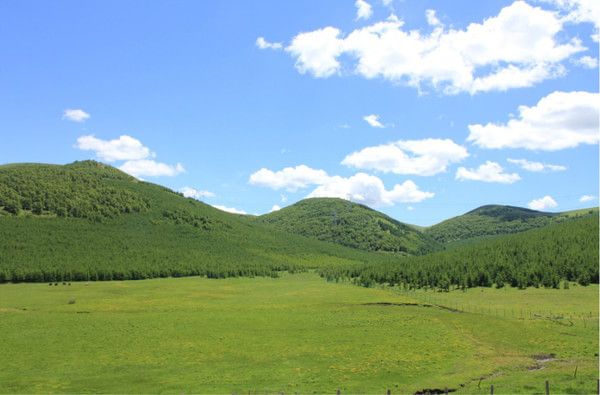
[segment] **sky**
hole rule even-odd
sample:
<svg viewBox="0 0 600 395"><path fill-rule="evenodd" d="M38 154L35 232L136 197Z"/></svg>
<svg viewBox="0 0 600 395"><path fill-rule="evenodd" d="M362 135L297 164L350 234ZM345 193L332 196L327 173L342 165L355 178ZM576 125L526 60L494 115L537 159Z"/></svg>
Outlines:
<svg viewBox="0 0 600 395"><path fill-rule="evenodd" d="M494 1L371 0L235 1L18 1L0 1L0 163L33 162L62 164L88 159L103 161L141 179L157 183L227 211L257 215L282 208L307 197L339 197L367 205L401 221L426 226L486 204L507 204L547 211L561 211L598 206L599 79L598 54L600 3L594 0Z"/></svg>

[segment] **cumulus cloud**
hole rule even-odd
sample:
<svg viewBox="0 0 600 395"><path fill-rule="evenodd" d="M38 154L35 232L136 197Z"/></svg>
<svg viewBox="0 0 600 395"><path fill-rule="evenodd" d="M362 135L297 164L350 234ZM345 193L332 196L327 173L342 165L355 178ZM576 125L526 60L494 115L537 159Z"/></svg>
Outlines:
<svg viewBox="0 0 600 395"><path fill-rule="evenodd" d="M279 50L283 48L282 44L278 42L269 42L263 37L258 37L255 43L258 48L262 49L266 49Z"/></svg>
<svg viewBox="0 0 600 395"><path fill-rule="evenodd" d="M468 169L464 167L458 168L454 178L461 181L468 180L479 181L493 183L498 183L511 184L521 179L517 173L505 173L503 168L497 162L487 161L476 169Z"/></svg>
<svg viewBox="0 0 600 395"><path fill-rule="evenodd" d="M278 205L276 204L274 205L273 205L270 211L271 212L279 211L282 208Z"/></svg>
<svg viewBox="0 0 600 395"><path fill-rule="evenodd" d="M66 109L63 113L63 119L66 119L75 122L83 122L90 118L90 114L81 109Z"/></svg>
<svg viewBox="0 0 600 395"><path fill-rule="evenodd" d="M247 215L247 212L246 212L242 210L230 207L228 207L221 205L212 205L212 207L216 208L222 211L224 211L230 213L243 215Z"/></svg>
<svg viewBox="0 0 600 395"><path fill-rule="evenodd" d="M510 158L506 160L510 163L515 164L521 167L522 169L533 172L552 171L563 171L567 169L565 166L559 165L549 164L538 162L533 161L529 161L525 159L510 159Z"/></svg>
<svg viewBox="0 0 600 395"><path fill-rule="evenodd" d="M406 174L411 174L423 176L430 176L447 171L449 164L460 162L469 155L466 149L449 139L424 139L422 140L402 140L388 144L364 148L345 157L341 163L350 167L380 171L385 173Z"/></svg>
<svg viewBox="0 0 600 395"><path fill-rule="evenodd" d="M284 189L291 192L295 192L299 189L303 189L310 185L317 185L322 184L330 178L325 171L311 168L305 165L300 165L295 167L288 167L276 172L263 168L254 173L250 176L249 183L252 185L267 187L274 189Z"/></svg>
<svg viewBox="0 0 600 395"><path fill-rule="evenodd" d="M558 204L551 196L547 195L541 198L532 200L528 205L529 208L535 210L544 210L554 208L558 206Z"/></svg>
<svg viewBox="0 0 600 395"><path fill-rule="evenodd" d="M359 173L347 178L336 176L330 178L327 183L319 186L307 196L310 197L336 197L372 206L390 206L398 203L419 202L433 197L435 193L429 192L421 191L413 181L408 180L401 184L397 184L390 190L385 189L383 181L377 177L363 173Z"/></svg>
<svg viewBox="0 0 600 395"><path fill-rule="evenodd" d="M468 125L470 133L467 140L483 148L495 149L506 148L519 148L552 151L575 147L581 144L597 144L600 137L599 130L600 94L580 91L570 92L555 91L544 97L535 105L530 107L524 105L519 107L519 116L503 124L488 123L484 125L480 124Z"/></svg>
<svg viewBox="0 0 600 395"><path fill-rule="evenodd" d="M437 17L436 15L436 11L432 9L427 9L426 12L426 18L427 22L430 26L437 27L442 25L440 21Z"/></svg>
<svg viewBox="0 0 600 395"><path fill-rule="evenodd" d="M373 114L365 116L363 118L371 127L380 128L384 128L384 126L379 120L379 115Z"/></svg>
<svg viewBox="0 0 600 395"><path fill-rule="evenodd" d="M178 190L185 196L183 197L185 197L197 199L208 198L214 197L216 195L212 192L208 191L204 191L193 188L193 187L186 186Z"/></svg>
<svg viewBox="0 0 600 395"><path fill-rule="evenodd" d="M298 34L291 43L285 50L291 54L296 60L295 66L300 73L303 74L308 72L318 78L326 78L338 72L340 64L337 58L343 51L342 45L343 41L338 38L341 33L339 29L332 27L327 27L317 30Z"/></svg>
<svg viewBox="0 0 600 395"><path fill-rule="evenodd" d="M276 172L263 168L250 176L250 184L277 189L285 189L289 191L294 191L312 186L317 186L307 197L337 197L373 206L386 206L402 202L418 202L433 197L434 193L421 191L413 181L408 180L401 184L397 184L390 190L386 189L382 180L378 177L362 173L358 173L350 177L330 176L324 171L310 168L304 165L289 167Z"/></svg>
<svg viewBox="0 0 600 395"><path fill-rule="evenodd" d="M592 69L594 69L598 67L598 59L590 56L586 55L574 61L575 64L585 68Z"/></svg>
<svg viewBox="0 0 600 395"><path fill-rule="evenodd" d="M135 160L127 161L119 167L119 169L135 177L142 177L175 176L185 171L183 165L179 163L175 165L170 165L149 159L144 159L140 160Z"/></svg>
<svg viewBox="0 0 600 395"><path fill-rule="evenodd" d="M566 72L561 62L586 49L577 38L566 41L561 38L564 21L554 12L530 5L523 1L518 1L501 9L498 15L486 19L480 23L471 23L464 29L446 29L437 18L433 9L426 13L428 22L436 27L429 33L406 29L403 22L393 15L387 19L353 31L344 36L337 27L330 26L296 35L286 50L296 61L296 67L300 73L309 73L318 78L329 77L347 69L365 78L383 78L392 82L411 86L421 90L427 87L449 94L464 92L472 94L488 91L503 91L513 88L528 87L547 79L562 76ZM342 67L341 59L348 59L348 67Z"/></svg>
<svg viewBox="0 0 600 395"><path fill-rule="evenodd" d="M179 163L173 165L157 162L153 158L157 155L139 141L139 140L127 135L120 136L116 139L110 140L105 140L99 139L91 135L78 137L75 147L82 150L93 151L98 158L107 162L126 161L117 168L133 176L138 178L147 176L151 177L158 176L175 176L185 171L183 165Z"/></svg>
<svg viewBox="0 0 600 395"><path fill-rule="evenodd" d="M357 10L356 17L357 20L364 19L364 20L369 19L372 15L372 7L367 1L363 0L356 0L355 2L355 6Z"/></svg>
<svg viewBox="0 0 600 395"><path fill-rule="evenodd" d="M108 140L99 139L91 135L78 137L76 144L76 148L83 150L93 151L98 158L110 162L125 160L139 160L154 156L154 154L138 140L128 135L121 135L118 139Z"/></svg>
<svg viewBox="0 0 600 395"><path fill-rule="evenodd" d="M544 0L547 2L553 4L566 13L564 20L573 23L591 23L594 27L594 32L591 38L596 42L600 41L600 3L596 0Z"/></svg>
<svg viewBox="0 0 600 395"><path fill-rule="evenodd" d="M583 203L595 200L597 198L593 195L584 195L580 197L579 201Z"/></svg>

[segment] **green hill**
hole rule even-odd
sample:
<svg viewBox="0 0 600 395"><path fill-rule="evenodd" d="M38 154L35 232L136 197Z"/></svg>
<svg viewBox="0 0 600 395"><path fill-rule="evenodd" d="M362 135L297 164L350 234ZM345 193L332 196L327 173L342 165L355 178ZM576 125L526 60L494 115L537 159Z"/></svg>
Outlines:
<svg viewBox="0 0 600 395"><path fill-rule="evenodd" d="M374 264L326 266L320 269L321 275L329 279L353 278L355 282L368 286L374 283L385 283L410 288L434 288L447 291L452 287L468 288L478 286L488 287L494 285L500 288L507 284L521 288L532 286L559 287L561 280L576 281L583 285L598 283L598 269L599 221L598 212L573 219L517 234L505 235L478 241L443 251L423 256L406 257L395 262L375 265Z"/></svg>
<svg viewBox="0 0 600 395"><path fill-rule="evenodd" d="M0 166L0 281L38 281L135 279L172 276L203 275L211 277L274 275L281 270L301 270L318 267L325 262L356 262L388 260L389 256L364 252L276 231L244 216L227 213L154 184L140 181L112 167L93 161L83 161L67 165L17 164Z"/></svg>
<svg viewBox="0 0 600 395"><path fill-rule="evenodd" d="M275 212L263 215L257 218L257 222L265 224L282 231L314 238L358 249L370 251L400 252L411 254L422 254L439 249L438 244L429 237L411 226L395 220L381 213L363 205L336 198L309 198Z"/></svg>
<svg viewBox="0 0 600 395"><path fill-rule="evenodd" d="M440 243L450 243L474 238L515 233L541 227L579 217L586 216L598 211L596 208L558 213L550 213L537 211L519 207L496 205L485 205L460 216L449 219L425 229L424 232Z"/></svg>

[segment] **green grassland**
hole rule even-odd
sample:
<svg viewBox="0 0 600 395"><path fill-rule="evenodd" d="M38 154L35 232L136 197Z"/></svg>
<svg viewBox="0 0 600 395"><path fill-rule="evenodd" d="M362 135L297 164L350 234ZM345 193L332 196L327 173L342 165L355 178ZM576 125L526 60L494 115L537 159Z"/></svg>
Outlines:
<svg viewBox="0 0 600 395"><path fill-rule="evenodd" d="M550 381L552 393L594 393L598 376L598 285L573 286L569 289L474 289L441 293L357 287L346 283L329 283L312 273L284 274L278 278L243 278L209 279L197 277L62 284L0 284L0 332L3 336L0 357L0 392L7 393L334 393L338 388L344 393L409 393L428 388L457 389L458 393L488 393L492 383L497 393L542 393L545 379ZM497 304L516 309L526 305L537 310L562 310L596 314L586 325L579 319L570 325L543 318L502 317L496 314L455 311L444 307L460 305L467 301L482 308ZM555 355L549 362L536 361L535 356Z"/></svg>

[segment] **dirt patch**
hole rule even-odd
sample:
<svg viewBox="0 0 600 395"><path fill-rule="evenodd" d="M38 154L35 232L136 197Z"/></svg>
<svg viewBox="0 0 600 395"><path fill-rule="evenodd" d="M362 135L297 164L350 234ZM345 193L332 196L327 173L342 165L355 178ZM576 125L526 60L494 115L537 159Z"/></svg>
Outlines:
<svg viewBox="0 0 600 395"><path fill-rule="evenodd" d="M362 305L369 306L373 306L371 305L380 306L397 306L404 307L402 306L421 307L432 307L434 306L428 304L410 303L402 303L382 302L371 302L369 303L365 303Z"/></svg>
<svg viewBox="0 0 600 395"><path fill-rule="evenodd" d="M442 389L435 388L433 389L425 389L415 392L414 395L435 395L444 394L454 392L457 390L452 388Z"/></svg>
<svg viewBox="0 0 600 395"><path fill-rule="evenodd" d="M536 362L535 364L527 368L528 371L536 371L545 369L546 366L544 364L551 361L555 360L556 355L552 353L548 354L537 354L532 356L532 357Z"/></svg>
<svg viewBox="0 0 600 395"><path fill-rule="evenodd" d="M457 313L461 313L463 311L452 308L440 305L436 305L419 303L411 303L407 302L403 303L383 302L371 302L369 303L365 303L362 305L369 306L386 306L409 307L423 307L428 308L435 307L444 310Z"/></svg>
<svg viewBox="0 0 600 395"><path fill-rule="evenodd" d="M88 314L91 312L89 311L76 311L76 314Z"/></svg>
<svg viewBox="0 0 600 395"><path fill-rule="evenodd" d="M547 362L552 361L554 360L556 356L554 353L549 353L551 354L536 354L531 357L539 363L543 363Z"/></svg>

